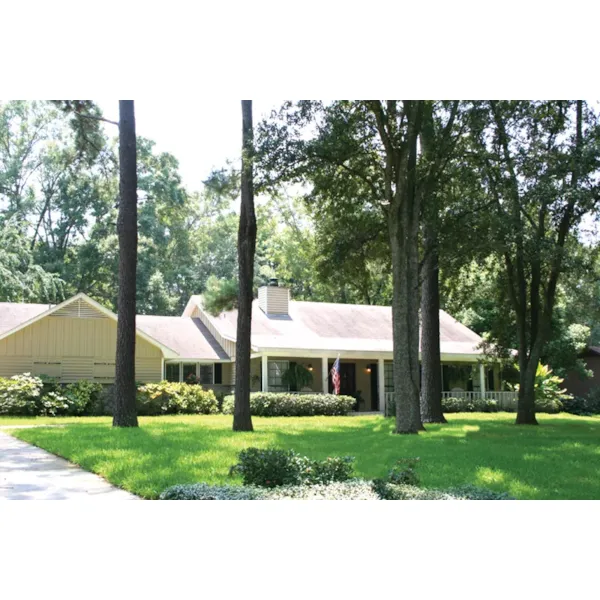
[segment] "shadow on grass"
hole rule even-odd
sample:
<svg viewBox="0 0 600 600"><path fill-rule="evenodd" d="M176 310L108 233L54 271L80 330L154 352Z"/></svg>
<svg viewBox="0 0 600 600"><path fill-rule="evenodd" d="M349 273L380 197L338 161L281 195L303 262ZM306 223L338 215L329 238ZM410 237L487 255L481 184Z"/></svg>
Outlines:
<svg viewBox="0 0 600 600"><path fill-rule="evenodd" d="M132 492L152 498L170 485L203 481L211 483L232 483L227 473L244 447L275 445L320 459L336 455L350 455L356 458L356 472L359 477L371 478L383 476L398 458L412 456L421 457L419 469L424 486L441 488L470 483L510 493L519 498L600 498L600 419L543 417L541 427L518 427L513 424L514 415L450 415L448 425L428 425L428 431L418 436L393 435L394 421L380 417L300 418L254 418L255 433L232 433L230 417L205 417L174 419L144 419L139 429L113 429L107 424L84 423L56 428L45 428L14 431L15 436L66 458Z"/></svg>

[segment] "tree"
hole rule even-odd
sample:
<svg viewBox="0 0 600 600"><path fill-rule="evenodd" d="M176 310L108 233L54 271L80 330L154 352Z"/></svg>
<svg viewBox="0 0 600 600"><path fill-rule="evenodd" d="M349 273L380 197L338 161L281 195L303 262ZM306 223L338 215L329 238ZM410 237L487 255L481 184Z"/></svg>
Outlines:
<svg viewBox="0 0 600 600"><path fill-rule="evenodd" d="M569 262L567 249L574 232L584 215L594 210L600 196L597 176L600 163L598 150L599 131L597 115L582 101L522 102L490 102L477 104L473 112L471 135L478 164L486 192L493 203L493 209L481 219L488 229L493 251L502 261L508 299L515 319L519 369L519 397L516 424L537 425L535 413L535 373L550 336L559 281Z"/></svg>
<svg viewBox="0 0 600 600"><path fill-rule="evenodd" d="M253 165L254 155L252 109L252 100L242 100L242 160L241 183L241 201L238 237L239 290L236 349L235 399L233 426L234 431L253 431L250 409L250 383L251 327L253 291L254 261L257 232L253 186Z"/></svg>
<svg viewBox="0 0 600 600"><path fill-rule="evenodd" d="M423 257L421 265L421 377L420 410L422 423L446 423L441 404L442 390L442 374L440 339L439 245L442 225L441 221L444 167L449 161L462 131L453 136L453 130L459 109L459 102L455 101L448 106L444 102L437 103L425 102L423 113L423 123L420 136L421 155L418 188L422 213L422 237ZM444 122L443 114L447 115Z"/></svg>
<svg viewBox="0 0 600 600"><path fill-rule="evenodd" d="M113 427L138 427L136 405L135 362L136 328L136 279L137 257L137 169L134 104L133 100L120 100L119 105L119 161L120 183L119 213L117 223L117 230L119 242L119 273L117 338L115 380L115 403Z"/></svg>

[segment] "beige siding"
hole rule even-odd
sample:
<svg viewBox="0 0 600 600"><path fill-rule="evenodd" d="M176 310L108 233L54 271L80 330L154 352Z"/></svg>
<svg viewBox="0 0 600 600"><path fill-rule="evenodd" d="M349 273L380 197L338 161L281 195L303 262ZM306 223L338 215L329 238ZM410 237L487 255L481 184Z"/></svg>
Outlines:
<svg viewBox="0 0 600 600"><path fill-rule="evenodd" d="M60 311L58 316L50 315L0 341L0 376L6 377L25 372L56 377L66 382L81 379L93 379L108 383L113 381L116 344L116 322L97 311L91 313L89 305L73 303ZM140 381L157 381L161 379L161 350L138 336L136 343L136 378Z"/></svg>
<svg viewBox="0 0 600 600"><path fill-rule="evenodd" d="M289 308L289 289L287 288L271 286L264 286L258 289L258 300L259 306L264 313L269 314L288 314Z"/></svg>
<svg viewBox="0 0 600 600"><path fill-rule="evenodd" d="M195 306L191 313L190 317L200 319L229 357L233 359L235 358L235 342L224 338L204 312L199 306Z"/></svg>

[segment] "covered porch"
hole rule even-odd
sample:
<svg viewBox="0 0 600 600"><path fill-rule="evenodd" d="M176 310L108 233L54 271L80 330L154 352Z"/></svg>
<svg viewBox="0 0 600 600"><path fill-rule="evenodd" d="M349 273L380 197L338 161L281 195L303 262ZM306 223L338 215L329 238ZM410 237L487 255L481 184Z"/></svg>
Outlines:
<svg viewBox="0 0 600 600"><path fill-rule="evenodd" d="M333 389L330 372L337 357L325 355L313 356L272 355L265 354L253 358L251 366L253 391L262 391L302 393L331 393ZM340 360L341 382L341 394L357 397L357 412L378 412L385 413L387 404L393 397L394 390L393 379L393 362L391 357L347 356L341 355ZM442 397L479 398L496 400L502 408L513 407L516 402L516 395L513 391L502 390L505 386L498 368L487 366L481 363L461 361L452 356L442 360ZM312 376L312 382L299 389L292 389L285 381L284 373L294 364L303 366Z"/></svg>

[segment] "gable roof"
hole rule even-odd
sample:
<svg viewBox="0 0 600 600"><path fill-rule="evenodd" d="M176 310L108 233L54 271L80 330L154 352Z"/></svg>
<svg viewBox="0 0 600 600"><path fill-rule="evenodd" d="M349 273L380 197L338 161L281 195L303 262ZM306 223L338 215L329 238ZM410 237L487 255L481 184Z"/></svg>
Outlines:
<svg viewBox="0 0 600 600"><path fill-rule="evenodd" d="M36 304L16 303L0 302L0 338L4 337L4 333L8 333L23 322L29 322L39 315L49 310L54 305L44 304Z"/></svg>
<svg viewBox="0 0 600 600"><path fill-rule="evenodd" d="M79 293L74 296L57 305L44 305L36 304L32 305L24 304L2 303L4 305L11 305L6 310L6 315L2 316L3 329L0 333L0 339L7 337L28 326L46 317L51 315L76 302L81 300L112 320L117 321L117 315L83 293ZM174 350L137 328L137 334L143 339L152 345L160 349L166 357L174 357L178 355ZM24 308L33 306L37 308ZM18 322L17 319L25 318ZM40 310L41 306L45 310Z"/></svg>
<svg viewBox="0 0 600 600"><path fill-rule="evenodd" d="M182 359L217 361L229 361L230 358L199 318L168 316L136 315L136 323L138 328L162 343L176 351Z"/></svg>
<svg viewBox="0 0 600 600"><path fill-rule="evenodd" d="M393 352L392 332L392 307L295 301L289 301L289 315L266 315L254 300L252 310L252 345L259 350L325 350L335 352L340 351ZM482 351L477 348L483 339L445 312L440 310L440 326L441 352L445 354L466 355L480 355ZM232 310L215 317L207 315L215 327L225 336L235 339L237 322L237 310Z"/></svg>

